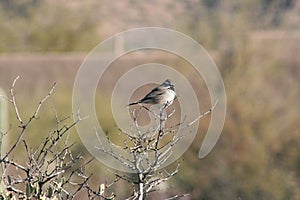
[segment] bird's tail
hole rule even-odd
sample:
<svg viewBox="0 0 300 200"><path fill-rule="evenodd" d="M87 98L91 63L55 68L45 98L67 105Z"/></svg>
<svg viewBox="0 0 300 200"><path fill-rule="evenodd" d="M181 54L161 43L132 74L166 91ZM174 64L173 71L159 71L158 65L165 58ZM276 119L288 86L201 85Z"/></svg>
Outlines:
<svg viewBox="0 0 300 200"><path fill-rule="evenodd" d="M130 106L138 104L140 102L134 102L129 104L126 106Z"/></svg>

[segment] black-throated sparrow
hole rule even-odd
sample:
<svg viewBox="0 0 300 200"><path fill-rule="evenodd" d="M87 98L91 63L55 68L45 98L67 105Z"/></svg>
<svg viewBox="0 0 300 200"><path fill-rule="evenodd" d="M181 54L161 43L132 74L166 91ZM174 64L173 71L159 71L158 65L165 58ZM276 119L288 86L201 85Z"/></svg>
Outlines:
<svg viewBox="0 0 300 200"><path fill-rule="evenodd" d="M170 105L172 104L174 99L176 96L175 89L175 85L168 79L167 78L162 84L155 88L145 96L145 97L138 101L133 103L131 103L127 106L129 106L142 103L143 104L153 104L151 105L157 104L166 105Z"/></svg>

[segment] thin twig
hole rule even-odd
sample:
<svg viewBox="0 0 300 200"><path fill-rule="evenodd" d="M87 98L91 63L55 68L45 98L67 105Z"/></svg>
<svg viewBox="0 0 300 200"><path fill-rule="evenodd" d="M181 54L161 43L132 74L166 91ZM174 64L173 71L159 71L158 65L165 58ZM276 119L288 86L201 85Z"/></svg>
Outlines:
<svg viewBox="0 0 300 200"><path fill-rule="evenodd" d="M180 198L189 196L189 194L183 194L179 195L176 195L172 197L165 199L166 200L170 200L179 199Z"/></svg>
<svg viewBox="0 0 300 200"><path fill-rule="evenodd" d="M16 114L16 116L22 127L23 123L23 122L19 113L18 107L16 102L14 89L16 82L19 78L19 76L17 76L14 80L12 86L10 90L11 100L11 101L13 104L14 110Z"/></svg>
<svg viewBox="0 0 300 200"><path fill-rule="evenodd" d="M21 131L18 136L17 140L15 142L11 147L8 152L4 155L4 157L0 159L0 163L7 158L16 147L22 139L26 129L33 119L35 119L42 105L50 96L54 90L56 84L54 82L54 84L47 95L40 101L38 106L34 113L24 125L24 123L21 118L19 114L18 108L16 102L15 96L14 89L15 84L19 77L19 75L14 81L12 86L11 93L13 106L16 113L18 119L20 123Z"/></svg>

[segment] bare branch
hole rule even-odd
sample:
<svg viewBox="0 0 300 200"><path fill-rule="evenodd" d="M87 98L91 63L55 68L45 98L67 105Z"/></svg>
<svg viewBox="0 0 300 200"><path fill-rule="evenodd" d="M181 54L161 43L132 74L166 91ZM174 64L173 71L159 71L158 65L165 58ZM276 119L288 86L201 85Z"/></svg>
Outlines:
<svg viewBox="0 0 300 200"><path fill-rule="evenodd" d="M216 101L212 107L207 111L198 116L197 118L186 125L186 127L188 127L192 125L197 121L204 117L205 116L209 114L213 111L217 104L219 100L216 100Z"/></svg>
<svg viewBox="0 0 300 200"><path fill-rule="evenodd" d="M56 86L56 82L55 82L46 96L39 102L37 107L35 111L32 116L27 123L30 123L31 120L35 118L37 118L37 116L39 112L40 109L45 101L50 97L54 90Z"/></svg>
<svg viewBox="0 0 300 200"><path fill-rule="evenodd" d="M179 199L180 198L189 196L189 194L183 194L179 195L176 195L172 197L165 199L166 200L170 200Z"/></svg>
<svg viewBox="0 0 300 200"><path fill-rule="evenodd" d="M19 113L18 107L16 102L14 89L16 82L19 78L19 76L17 76L14 80L12 86L10 90L11 100L11 101L13 104L14 110L17 118L21 125L22 127L23 123L23 122Z"/></svg>
<svg viewBox="0 0 300 200"><path fill-rule="evenodd" d="M24 123L20 116L16 101L15 96L14 88L17 80L19 79L19 75L13 82L12 87L10 91L13 105L17 118L20 124L21 130L16 141L15 142L4 156L4 157L0 159L0 163L7 158L16 147L19 143L23 137L25 131L30 123L31 123L32 119L36 118L39 111L42 105L50 96L54 90L56 84L54 83L47 96L46 96L40 101L38 106L34 113L24 125Z"/></svg>

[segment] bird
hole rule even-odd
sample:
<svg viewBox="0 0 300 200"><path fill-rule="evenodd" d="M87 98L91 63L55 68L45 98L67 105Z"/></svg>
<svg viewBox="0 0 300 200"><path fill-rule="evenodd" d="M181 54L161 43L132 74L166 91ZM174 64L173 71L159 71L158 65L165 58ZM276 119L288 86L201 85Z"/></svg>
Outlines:
<svg viewBox="0 0 300 200"><path fill-rule="evenodd" d="M172 104L176 96L175 90L175 86L170 79L166 79L162 84L156 87L152 90L144 97L140 100L129 104L126 106L130 106L138 104L149 104L153 105L158 104L168 106Z"/></svg>

